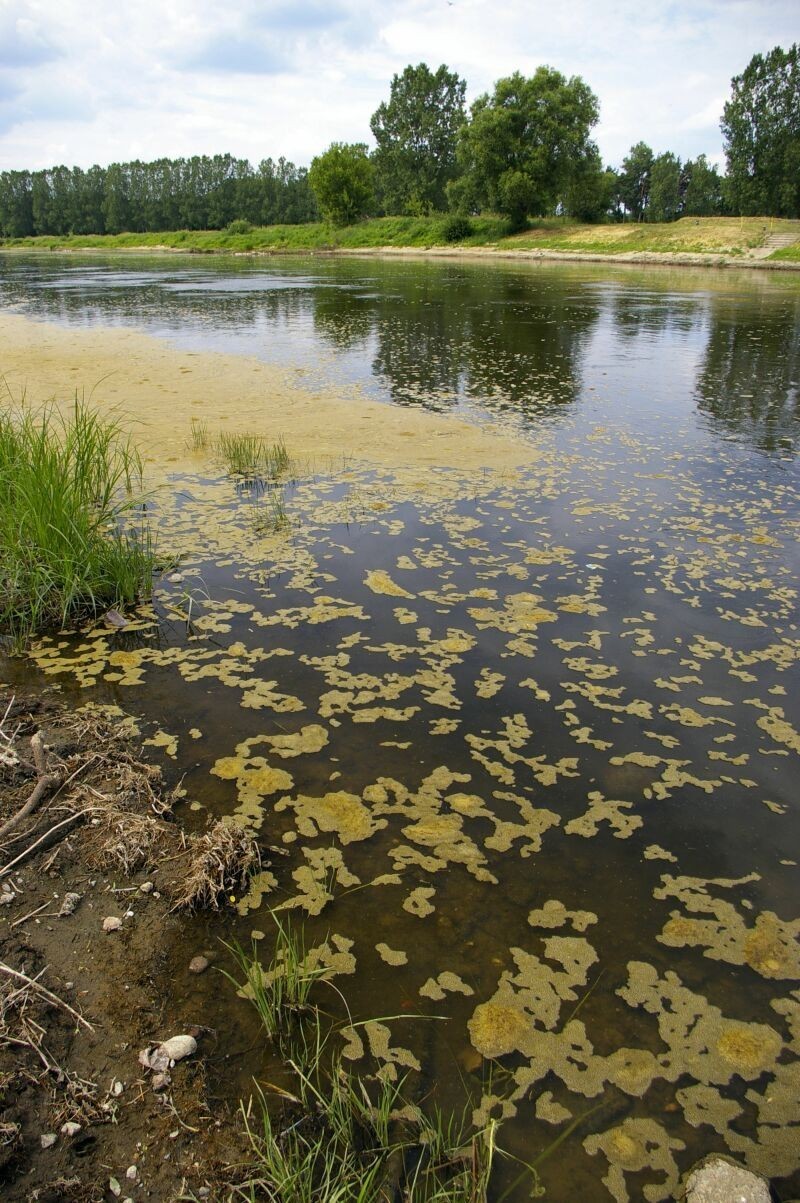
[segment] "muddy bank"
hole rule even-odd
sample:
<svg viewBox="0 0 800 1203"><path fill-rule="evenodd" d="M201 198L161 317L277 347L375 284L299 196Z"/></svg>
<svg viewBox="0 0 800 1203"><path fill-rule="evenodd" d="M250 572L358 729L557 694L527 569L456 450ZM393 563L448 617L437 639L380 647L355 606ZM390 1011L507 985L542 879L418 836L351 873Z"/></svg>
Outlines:
<svg viewBox="0 0 800 1203"><path fill-rule="evenodd" d="M217 973L221 944L210 940L202 918L185 917L179 906L209 844L208 837L188 835L171 817L173 797L158 768L139 759L139 743L132 722L91 708L70 712L48 695L27 702L1 695L0 792L0 1195L4 1200L97 1201L116 1197L138 1199L219 1198L227 1168L244 1158L244 1136L236 1121L238 1093L221 1085L220 1067L229 1074L230 1032L220 1032L213 994L233 1003L222 980L209 986L208 975ZM189 1055L171 1065L156 1065L155 1048L175 1035L188 1036ZM206 900L216 901L217 887L239 888L237 871L211 881ZM31 810L30 801L38 789L40 800ZM153 1067L141 1062L146 1049Z"/></svg>

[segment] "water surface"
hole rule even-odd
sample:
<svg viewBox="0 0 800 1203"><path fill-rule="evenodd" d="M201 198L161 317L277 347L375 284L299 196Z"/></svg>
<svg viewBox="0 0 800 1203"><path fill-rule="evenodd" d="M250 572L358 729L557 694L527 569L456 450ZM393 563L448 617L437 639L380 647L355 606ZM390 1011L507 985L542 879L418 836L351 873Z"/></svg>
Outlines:
<svg viewBox="0 0 800 1203"><path fill-rule="evenodd" d="M243 941L270 931L268 905L299 909L356 1017L405 1016L349 1034L350 1053L404 1069L419 1066L418 1091L448 1107L471 1101L478 1121L504 1117L501 1144L528 1161L579 1120L539 1172L551 1200L670 1199L681 1172L708 1151L726 1151L776 1179L786 1200L800 1189L800 966L797 873L797 458L800 290L795 281L722 273L415 261L6 258L0 261L0 304L30 317L83 326L136 325L185 349L241 353L297 367L311 384L353 385L380 400L499 420L539 454L533 468L508 476L441 470L418 482L363 463L299 479L284 489L291 530L276 536L259 531L261 488L229 480L208 453L162 502L164 535L195 546L179 575L164 582L136 629L45 638L33 653L34 669L77 701L113 701L158 727L154 745L184 780L188 821L231 812L283 852L224 924ZM5 675L34 672L9 663Z"/></svg>

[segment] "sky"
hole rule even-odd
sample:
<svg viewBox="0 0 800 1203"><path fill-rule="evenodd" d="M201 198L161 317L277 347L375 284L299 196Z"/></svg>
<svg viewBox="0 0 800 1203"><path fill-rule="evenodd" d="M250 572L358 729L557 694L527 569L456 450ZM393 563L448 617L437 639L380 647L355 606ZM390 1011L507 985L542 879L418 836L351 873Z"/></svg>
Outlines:
<svg viewBox="0 0 800 1203"><path fill-rule="evenodd" d="M446 64L466 79L468 103L514 70L530 75L541 64L584 78L599 97L601 116L594 135L606 162L616 166L636 140L687 158L703 153L723 164L719 121L732 76L742 71L753 54L799 40L798 0L473 0L228 0L109 0L0 0L0 169L31 168L228 152L257 161L282 155L303 166L333 141L371 141L369 118L379 103L388 97L391 78L410 63Z"/></svg>

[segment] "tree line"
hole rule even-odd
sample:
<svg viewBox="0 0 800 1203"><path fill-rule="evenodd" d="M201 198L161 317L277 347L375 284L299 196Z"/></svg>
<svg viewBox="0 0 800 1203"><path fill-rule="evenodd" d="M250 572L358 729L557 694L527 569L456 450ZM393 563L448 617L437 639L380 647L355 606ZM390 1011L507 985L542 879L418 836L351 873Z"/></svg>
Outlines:
<svg viewBox="0 0 800 1203"><path fill-rule="evenodd" d="M373 151L364 143L335 143L313 160L309 171L285 160L265 159L255 169L247 160L221 155L116 164L84 170L62 166L35 172L0 172L0 235L11 236L219 229L234 225L298 224L323 218L341 226L371 215L423 215L451 211L455 225L484 210L505 215L511 228L522 228L529 218L561 213L581 221L625 220L667 222L681 217L725 214L800 217L800 52L797 44L753 57L744 72L734 78L721 122L727 166L724 177L704 155L683 162L672 152L657 154L644 142L634 144L618 169L604 165L591 133L599 120L599 101L586 82L543 65L530 78L517 73L497 81L492 92L478 97L467 112L465 81L443 64L434 72L424 63L408 67L391 81L389 98L372 114Z"/></svg>
<svg viewBox="0 0 800 1203"><path fill-rule="evenodd" d="M88 168L59 166L39 171L5 171L0 174L0 233L7 237L159 231L221 229L238 220L254 225L295 224L316 220L319 215L306 171L283 158L263 160L255 169L248 160L224 154L147 162L135 161Z"/></svg>

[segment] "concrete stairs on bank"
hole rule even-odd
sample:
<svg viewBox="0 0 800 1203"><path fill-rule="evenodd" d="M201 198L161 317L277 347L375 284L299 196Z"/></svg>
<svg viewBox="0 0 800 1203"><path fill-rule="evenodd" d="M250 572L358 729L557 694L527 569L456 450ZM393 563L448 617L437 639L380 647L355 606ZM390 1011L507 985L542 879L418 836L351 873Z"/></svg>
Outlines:
<svg viewBox="0 0 800 1203"><path fill-rule="evenodd" d="M748 253L748 257L758 259L766 259L776 251L795 244L800 238L800 234L790 233L775 233L767 236L761 247L751 249Z"/></svg>

